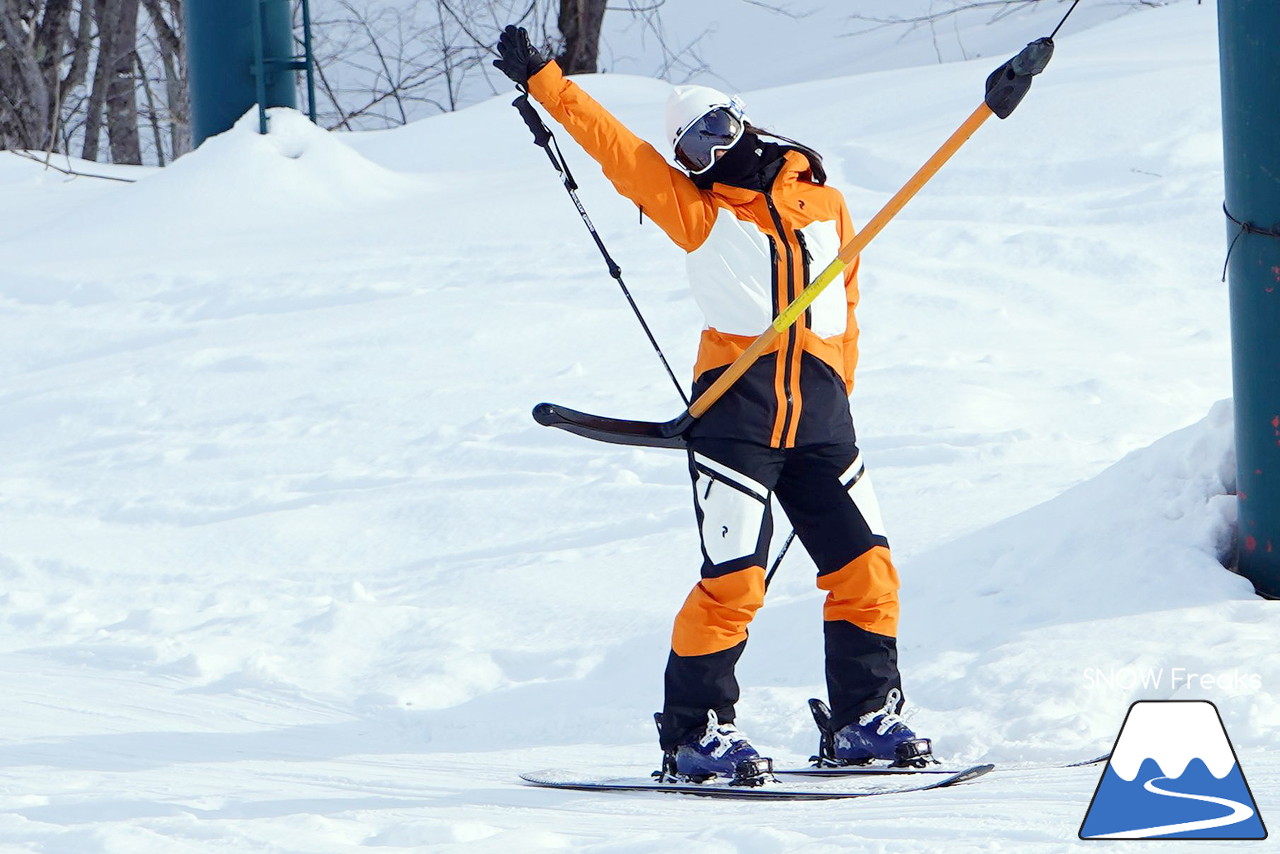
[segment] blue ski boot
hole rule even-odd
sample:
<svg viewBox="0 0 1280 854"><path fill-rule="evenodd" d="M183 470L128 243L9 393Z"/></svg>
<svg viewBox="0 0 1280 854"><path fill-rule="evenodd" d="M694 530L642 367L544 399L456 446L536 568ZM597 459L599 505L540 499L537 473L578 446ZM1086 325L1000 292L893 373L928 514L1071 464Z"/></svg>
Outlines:
<svg viewBox="0 0 1280 854"><path fill-rule="evenodd" d="M930 739L917 737L898 714L903 703L901 691L895 688L888 693L883 707L864 714L856 721L838 729L832 727L830 710L819 700L810 700L810 706L822 734L819 755L813 759L820 766L864 765L876 760L887 760L894 766L908 766L923 767L933 762Z"/></svg>
<svg viewBox="0 0 1280 854"><path fill-rule="evenodd" d="M693 732L673 750L664 753L663 769L658 775L664 780L688 780L702 782L718 777L729 778L731 785L756 786L772 780L772 760L761 756L742 733L731 723L721 723L714 710L708 710L705 730ZM655 717L661 726L660 715Z"/></svg>

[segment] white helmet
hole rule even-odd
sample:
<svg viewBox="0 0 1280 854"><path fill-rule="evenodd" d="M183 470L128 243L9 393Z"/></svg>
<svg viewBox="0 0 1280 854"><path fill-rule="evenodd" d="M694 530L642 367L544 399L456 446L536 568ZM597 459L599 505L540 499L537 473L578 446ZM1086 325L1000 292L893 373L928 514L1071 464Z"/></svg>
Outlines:
<svg viewBox="0 0 1280 854"><path fill-rule="evenodd" d="M665 113L665 126L668 143L674 149L676 143L684 132L701 117L718 108L726 108L741 120L746 121L745 106L741 99L736 96L731 96L710 87L695 85L675 86L667 101Z"/></svg>

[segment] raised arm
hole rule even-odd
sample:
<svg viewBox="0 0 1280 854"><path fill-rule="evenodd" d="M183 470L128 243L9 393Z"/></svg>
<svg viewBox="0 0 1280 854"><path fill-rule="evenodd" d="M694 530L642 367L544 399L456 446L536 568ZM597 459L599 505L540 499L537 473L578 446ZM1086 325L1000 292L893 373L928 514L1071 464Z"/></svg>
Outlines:
<svg viewBox="0 0 1280 854"><path fill-rule="evenodd" d="M672 165L650 144L633 133L580 87L564 76L553 60L527 79L529 92L559 122L600 166L619 193L633 201L679 245L687 251L695 250L706 238L715 220L716 207L684 173Z"/></svg>

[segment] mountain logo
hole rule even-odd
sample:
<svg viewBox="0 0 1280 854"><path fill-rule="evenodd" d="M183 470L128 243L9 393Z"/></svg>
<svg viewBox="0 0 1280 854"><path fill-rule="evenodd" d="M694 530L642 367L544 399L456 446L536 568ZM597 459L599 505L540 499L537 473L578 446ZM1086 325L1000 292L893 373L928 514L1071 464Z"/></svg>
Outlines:
<svg viewBox="0 0 1280 854"><path fill-rule="evenodd" d="M1207 701L1137 701L1130 707L1107 765L1100 780L1079 832L1080 839L1175 839L1260 840L1268 835L1215 705Z"/></svg>

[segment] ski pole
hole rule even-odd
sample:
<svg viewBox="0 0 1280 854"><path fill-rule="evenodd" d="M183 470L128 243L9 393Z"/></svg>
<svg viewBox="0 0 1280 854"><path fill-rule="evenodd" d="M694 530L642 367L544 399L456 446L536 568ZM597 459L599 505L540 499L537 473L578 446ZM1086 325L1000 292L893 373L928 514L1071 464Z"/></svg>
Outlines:
<svg viewBox="0 0 1280 854"><path fill-rule="evenodd" d="M677 391L683 403L688 406L690 401L622 278L621 268L610 255L588 214L576 191L578 186L571 173L553 134L530 103L527 90L522 89L521 95L512 102L533 135L535 144L544 149L553 166L560 175L564 186L605 261L610 275L616 281Z"/></svg>
<svg viewBox="0 0 1280 854"><path fill-rule="evenodd" d="M1053 39L1046 37L1028 44L1020 53L989 76L985 99L915 174L863 228L841 248L836 258L777 316L773 322L688 408L688 415L695 419L701 417L798 319L819 295L864 249L977 130L992 115L1007 118L1029 90L1032 77L1043 71L1053 53Z"/></svg>
<svg viewBox="0 0 1280 854"><path fill-rule="evenodd" d="M700 418L798 319L819 295L861 252L962 145L993 112L984 101L911 179L890 200L859 233L842 247L837 256L775 319L771 325L700 395L689 405L688 414L694 418Z"/></svg>
<svg viewBox="0 0 1280 854"><path fill-rule="evenodd" d="M987 80L988 92L982 104L872 219L862 231L842 247L836 258L775 320L773 324L752 346L767 338L757 351L757 356L792 325L823 289L841 273L863 249L992 114L1006 119L1029 89L1031 77L1043 71L1052 55L1052 38L1078 4L1076 0L1050 36L1031 43L1016 57L994 72ZM755 360L753 355L713 398L707 398L715 388L716 382L688 408L689 414L699 418ZM765 578L766 590L797 535L793 527ZM750 348L725 371L727 376L739 362L747 360Z"/></svg>
<svg viewBox="0 0 1280 854"><path fill-rule="evenodd" d="M765 589L768 589L772 580L795 539L797 535L795 529L792 528L785 540L778 554L775 558L765 578Z"/></svg>

